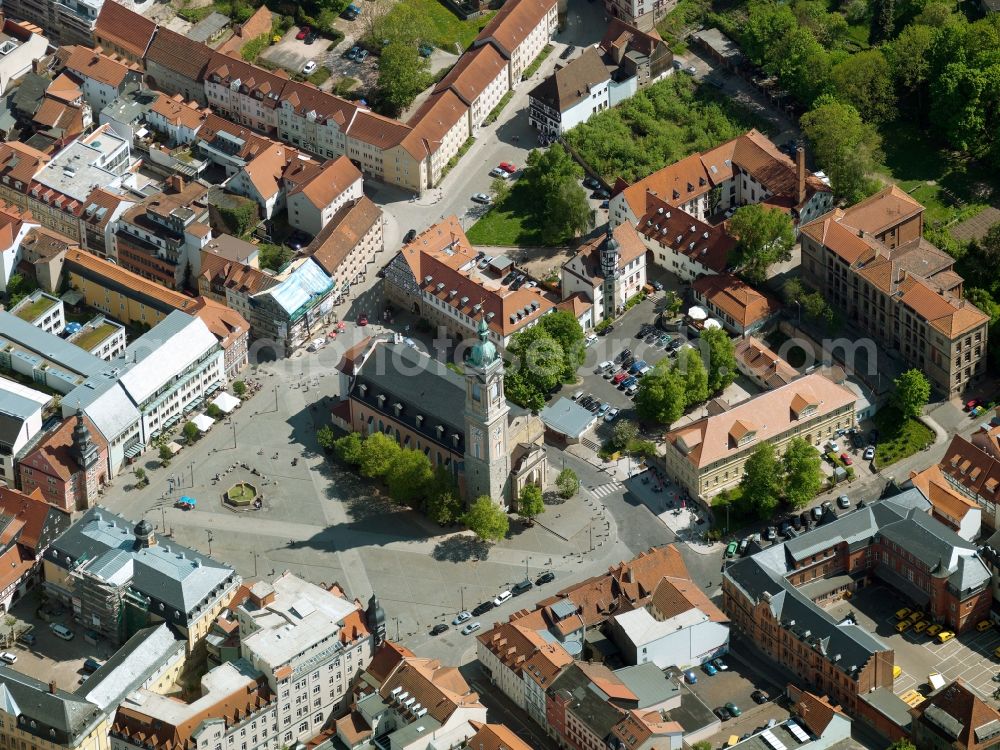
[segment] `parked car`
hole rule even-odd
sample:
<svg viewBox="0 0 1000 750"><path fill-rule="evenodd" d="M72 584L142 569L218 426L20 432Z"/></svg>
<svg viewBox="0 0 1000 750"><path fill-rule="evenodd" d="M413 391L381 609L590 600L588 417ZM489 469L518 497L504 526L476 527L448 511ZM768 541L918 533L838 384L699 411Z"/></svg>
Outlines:
<svg viewBox="0 0 1000 750"><path fill-rule="evenodd" d="M608 423L612 422L616 419L620 412L619 408L610 408L604 416L604 421Z"/></svg>
<svg viewBox="0 0 1000 750"><path fill-rule="evenodd" d="M0 653L0 660L8 664L12 664L16 663L17 659L17 655L10 652L4 651Z"/></svg>
<svg viewBox="0 0 1000 750"><path fill-rule="evenodd" d="M307 25L303 25L300 29L296 35L296 40L304 40L308 36L311 31L311 27Z"/></svg>
<svg viewBox="0 0 1000 750"><path fill-rule="evenodd" d="M489 205L492 201L491 197L487 194L480 192L476 192L471 197L471 201L485 205Z"/></svg>
<svg viewBox="0 0 1000 750"><path fill-rule="evenodd" d="M368 50L363 48L359 48L354 59L360 63L366 59L369 54Z"/></svg>
<svg viewBox="0 0 1000 750"><path fill-rule="evenodd" d="M685 681L689 684L697 684L697 674L692 670L690 669L684 672L684 677Z"/></svg>
<svg viewBox="0 0 1000 750"><path fill-rule="evenodd" d="M591 198L599 200L606 200L610 198L610 193L607 189L599 188L593 192Z"/></svg>
<svg viewBox="0 0 1000 750"><path fill-rule="evenodd" d="M518 596L528 591L534 587L530 580L526 579L519 582L512 587L511 591L514 596Z"/></svg>
<svg viewBox="0 0 1000 750"><path fill-rule="evenodd" d="M576 49L576 45L569 45L562 52L559 57L564 60L568 59L573 53Z"/></svg>
<svg viewBox="0 0 1000 750"><path fill-rule="evenodd" d="M696 68L693 66L689 66L684 69L685 73L691 76L695 76L697 72Z"/></svg>
<svg viewBox="0 0 1000 750"><path fill-rule="evenodd" d="M303 75L308 75L314 72L317 68L317 64L314 60L309 60L303 67L301 71Z"/></svg>
<svg viewBox="0 0 1000 750"><path fill-rule="evenodd" d="M955 633L949 630L945 630L937 633L936 640L940 643L944 643L954 638L955 637ZM1000 647L997 648L1000 649Z"/></svg>
<svg viewBox="0 0 1000 750"><path fill-rule="evenodd" d="M731 717L729 713L725 707L718 707L713 709L713 713L722 721L728 721Z"/></svg>
<svg viewBox="0 0 1000 750"><path fill-rule="evenodd" d="M903 607L895 612L895 616L898 620L907 619L912 612L911 608Z"/></svg>
<svg viewBox="0 0 1000 750"><path fill-rule="evenodd" d="M756 690L751 693L751 697L754 702L758 704L763 704L769 702L770 696L764 691L760 690Z"/></svg>
<svg viewBox="0 0 1000 750"><path fill-rule="evenodd" d="M853 464L853 460L851 456L845 452L840 454L840 459L846 466L850 466Z"/></svg>
<svg viewBox="0 0 1000 750"><path fill-rule="evenodd" d="M482 603L472 610L472 616L479 616L486 613L493 609L495 605L494 605L492 601L487 601Z"/></svg>
<svg viewBox="0 0 1000 750"><path fill-rule="evenodd" d="M356 60L358 54L361 50L360 46L354 45L345 53L345 57L350 60Z"/></svg>
<svg viewBox="0 0 1000 750"><path fill-rule="evenodd" d="M715 666L717 670L722 671L728 671L728 666L721 658L713 659L711 663Z"/></svg>
<svg viewBox="0 0 1000 750"><path fill-rule="evenodd" d="M608 325L598 330L598 335L605 336L609 334L615 330L615 325Z"/></svg>
<svg viewBox="0 0 1000 750"><path fill-rule="evenodd" d="M793 526L797 531L802 529L802 521L800 515L793 515L791 518L791 522Z"/></svg>
<svg viewBox="0 0 1000 750"><path fill-rule="evenodd" d="M436 636L446 632L450 627L446 624L441 623L436 625L431 629L430 634L432 636Z"/></svg>
<svg viewBox="0 0 1000 750"><path fill-rule="evenodd" d="M799 516L803 530L808 530L810 522L810 517L808 511L802 511Z"/></svg>
<svg viewBox="0 0 1000 750"><path fill-rule="evenodd" d="M725 550L725 557L730 558L734 557L738 548L738 544L735 540L730 542L727 546Z"/></svg>
<svg viewBox="0 0 1000 750"><path fill-rule="evenodd" d="M711 663L707 662L701 666L706 675L711 676L715 676L718 671Z"/></svg>
<svg viewBox="0 0 1000 750"><path fill-rule="evenodd" d="M472 614L468 611L461 611L452 622L452 625L458 625L463 623L472 618Z"/></svg>
<svg viewBox="0 0 1000 750"><path fill-rule="evenodd" d="M865 449L863 456L864 460L869 461L873 460L875 456L875 448L872 446L870 446Z"/></svg>
<svg viewBox="0 0 1000 750"><path fill-rule="evenodd" d="M468 624L462 629L461 633L464 635L468 635L480 629L481 627L481 623L477 621Z"/></svg>
<svg viewBox="0 0 1000 750"><path fill-rule="evenodd" d="M851 504L849 497L846 495L842 495L837 498L837 505L842 509L849 509Z"/></svg>
<svg viewBox="0 0 1000 750"><path fill-rule="evenodd" d="M979 632L985 632L993 627L993 623L989 620L984 620L977 623L976 627Z"/></svg>
<svg viewBox="0 0 1000 750"><path fill-rule="evenodd" d="M664 287L662 283L658 281L654 280L652 283L653 288L657 291L663 291Z"/></svg>
<svg viewBox="0 0 1000 750"><path fill-rule="evenodd" d="M600 182L594 177L588 176L582 180L583 187L592 190L597 190L600 186Z"/></svg>
<svg viewBox="0 0 1000 750"><path fill-rule="evenodd" d="M621 389L627 389L638 385L638 379L633 376L626 378L620 385Z"/></svg>
<svg viewBox="0 0 1000 750"><path fill-rule="evenodd" d="M506 172L498 167L494 167L489 173L490 176L496 178L504 179L505 180L510 178L510 174Z"/></svg>
<svg viewBox="0 0 1000 750"><path fill-rule="evenodd" d="M314 32L310 32L310 33L306 35L304 42L307 46L315 43L317 37Z"/></svg>
<svg viewBox="0 0 1000 750"><path fill-rule="evenodd" d="M18 636L17 640L29 646L34 645L37 641L37 637L32 633L23 633Z"/></svg>
<svg viewBox="0 0 1000 750"><path fill-rule="evenodd" d="M823 514L823 510L820 506L811 508L811 512L813 520L818 523L822 518Z"/></svg>
<svg viewBox="0 0 1000 750"><path fill-rule="evenodd" d="M534 585L539 586L550 582L555 579L555 574L551 571L545 571L536 580Z"/></svg>
<svg viewBox="0 0 1000 750"><path fill-rule="evenodd" d="M509 590L505 590L499 594L494 598L493 602L494 606L499 606L507 601L512 598L513 594Z"/></svg>
<svg viewBox="0 0 1000 750"><path fill-rule="evenodd" d="M361 10L358 6L351 4L339 15L346 20L352 21L359 17Z"/></svg>
<svg viewBox="0 0 1000 750"><path fill-rule="evenodd" d="M929 637L935 637L943 630L943 626L939 624L932 624L927 628L926 633Z"/></svg>
<svg viewBox="0 0 1000 750"><path fill-rule="evenodd" d="M628 378L628 374L623 370L616 373L612 379L612 383L615 385L618 385Z"/></svg>
<svg viewBox="0 0 1000 750"><path fill-rule="evenodd" d="M626 348L620 352L616 358L616 361L622 362L623 361L630 357L632 353L630 349Z"/></svg>
<svg viewBox="0 0 1000 750"><path fill-rule="evenodd" d="M517 166L511 163L507 162L500 162L498 166L501 169L511 174L515 173L517 170Z"/></svg>
<svg viewBox="0 0 1000 750"><path fill-rule="evenodd" d="M739 717L742 713L741 709L733 702L729 702L725 704L725 707L728 711L733 717Z"/></svg>
<svg viewBox="0 0 1000 750"><path fill-rule="evenodd" d="M768 526L764 533L764 539L767 541L774 541L777 537L777 530L775 526Z"/></svg>
<svg viewBox="0 0 1000 750"><path fill-rule="evenodd" d="M605 402L600 404L598 411L598 415L602 416L608 412L611 407L609 403Z"/></svg>

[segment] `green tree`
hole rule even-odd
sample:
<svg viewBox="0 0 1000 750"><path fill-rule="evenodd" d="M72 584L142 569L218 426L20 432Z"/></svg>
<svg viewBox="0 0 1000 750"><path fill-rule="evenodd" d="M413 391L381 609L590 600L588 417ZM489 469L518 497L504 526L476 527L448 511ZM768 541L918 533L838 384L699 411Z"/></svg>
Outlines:
<svg viewBox="0 0 1000 750"><path fill-rule="evenodd" d="M161 445L159 451L159 458L163 467L169 466L170 461L173 457L173 454L170 448L166 445Z"/></svg>
<svg viewBox="0 0 1000 750"><path fill-rule="evenodd" d="M676 365L679 375L683 378L685 393L685 408L706 401L709 395L708 376L700 352L695 349L686 348L682 350Z"/></svg>
<svg viewBox="0 0 1000 750"><path fill-rule="evenodd" d="M240 237L245 237L257 226L260 220L258 204L252 200L239 197L227 196L227 203L218 206L219 215L231 234Z"/></svg>
<svg viewBox="0 0 1000 750"><path fill-rule="evenodd" d="M524 486L519 494L517 511L518 515L527 520L529 525L533 524L533 519L544 511L544 504L542 491L537 485L529 483Z"/></svg>
<svg viewBox="0 0 1000 750"><path fill-rule="evenodd" d="M739 207L730 221L729 231L738 238L738 256L737 263L741 272L751 284L760 284L767 280L767 270L772 264L790 259L795 239L794 228L788 215L777 209L769 208L759 203Z"/></svg>
<svg viewBox="0 0 1000 750"><path fill-rule="evenodd" d="M561 244L590 229L593 221L593 215L579 181L583 176L583 170L560 144L555 144L546 151L534 150L529 155L521 179L532 197L536 212L543 219L542 238L546 244L556 245Z"/></svg>
<svg viewBox="0 0 1000 750"><path fill-rule="evenodd" d="M611 443L611 447L617 451L623 451L627 449L630 443L638 437L638 427L633 420L623 420L615 424L612 430Z"/></svg>
<svg viewBox="0 0 1000 750"><path fill-rule="evenodd" d="M916 746L911 742L905 738L896 741L888 746L887 750L917 750Z"/></svg>
<svg viewBox="0 0 1000 750"><path fill-rule="evenodd" d="M905 418L914 418L919 416L928 402L931 390L929 381L921 371L916 369L910 369L894 380L895 390L892 400Z"/></svg>
<svg viewBox="0 0 1000 750"><path fill-rule="evenodd" d="M747 515L753 513L762 519L769 518L777 505L780 496L781 468L773 446L769 443L763 443L758 446L747 460L744 467L744 474L740 481L741 495L738 502L743 513Z"/></svg>
<svg viewBox="0 0 1000 750"><path fill-rule="evenodd" d="M443 526L447 526L457 520L461 514L461 503L454 490L444 490L430 494L427 498L425 512L430 519Z"/></svg>
<svg viewBox="0 0 1000 750"><path fill-rule="evenodd" d="M905 27L891 44L886 46L885 50L893 76L899 88L904 95L912 95L915 99L915 110L922 119L926 116L923 112L930 69L930 54L935 36L934 30L930 26L914 23Z"/></svg>
<svg viewBox="0 0 1000 750"><path fill-rule="evenodd" d="M572 382L576 377L576 371L583 364L586 352L583 329L574 314L567 310L559 310L543 316L538 325L553 338L561 347L563 354L564 367L561 378L564 382Z"/></svg>
<svg viewBox="0 0 1000 750"><path fill-rule="evenodd" d="M260 243L258 246L258 261L261 268L277 271L287 264L294 256L294 252L286 246L267 243Z"/></svg>
<svg viewBox="0 0 1000 750"><path fill-rule="evenodd" d="M318 445L325 450L329 451L334 447L336 440L335 434L332 428L328 425L322 425L316 432L316 437Z"/></svg>
<svg viewBox="0 0 1000 750"><path fill-rule="evenodd" d="M796 508L804 507L820 490L823 482L820 454L809 442L798 436L790 440L782 457L782 465L786 499Z"/></svg>
<svg viewBox="0 0 1000 750"><path fill-rule="evenodd" d="M556 486L560 497L567 499L571 498L578 492L580 483L577 475L572 469L564 468L559 474L556 479Z"/></svg>
<svg viewBox="0 0 1000 750"><path fill-rule="evenodd" d="M700 347L704 355L703 347L707 344L707 352L709 365L708 372L708 389L710 394L716 394L728 387L735 379L738 373L733 341L724 329L705 329L700 336Z"/></svg>
<svg viewBox="0 0 1000 750"><path fill-rule="evenodd" d="M434 472L430 460L421 450L401 449L393 458L385 474L386 485L391 498L398 503L416 508L422 505L428 489L434 478Z"/></svg>
<svg viewBox="0 0 1000 750"><path fill-rule="evenodd" d="M23 274L16 272L9 277L6 287L8 306L13 307L25 297L29 295L38 289L37 283L32 278L24 276Z"/></svg>
<svg viewBox="0 0 1000 750"><path fill-rule="evenodd" d="M138 486L142 486L146 484L147 477L145 469L141 467L137 467L134 471Z"/></svg>
<svg viewBox="0 0 1000 750"><path fill-rule="evenodd" d="M233 383L233 390L234 394L238 397L244 396L247 390L247 387L244 381L238 380Z"/></svg>
<svg viewBox="0 0 1000 750"><path fill-rule="evenodd" d="M881 50L876 48L858 52L846 57L834 66L831 71L832 83L839 97L854 106L866 122L879 123L889 120L896 114L896 101L893 78L889 63Z"/></svg>
<svg viewBox="0 0 1000 750"><path fill-rule="evenodd" d="M491 182L490 191L496 204L503 204L511 192L511 185L508 179L500 177L495 177Z"/></svg>
<svg viewBox="0 0 1000 750"><path fill-rule="evenodd" d="M874 4L876 9L873 19L873 35L876 40L891 40L894 34L896 21L896 4L895 0L876 0Z"/></svg>
<svg viewBox="0 0 1000 750"><path fill-rule="evenodd" d="M507 397L514 402L526 408L537 410L544 406L545 398L561 381L566 370L566 355L559 343L540 325L536 325L519 332L513 336L507 350L514 363L505 373L505 388Z"/></svg>
<svg viewBox="0 0 1000 750"><path fill-rule="evenodd" d="M462 523L475 533L477 537L484 541L498 542L505 537L509 529L509 520L507 514L487 494L478 498L461 518Z"/></svg>
<svg viewBox="0 0 1000 750"><path fill-rule="evenodd" d="M367 437L362 443L360 451L360 471L363 476L371 478L385 476L401 449L399 445L389 436L380 432L375 432Z"/></svg>
<svg viewBox="0 0 1000 750"><path fill-rule="evenodd" d="M189 420L182 426L182 433L188 442L194 442L198 437L200 433L198 426Z"/></svg>
<svg viewBox="0 0 1000 750"><path fill-rule="evenodd" d="M419 55L417 46L403 41L394 41L390 39L390 43L381 49L379 60L379 74L376 97L383 114L396 116L411 103L414 99L430 82L427 60Z"/></svg>
<svg viewBox="0 0 1000 750"><path fill-rule="evenodd" d="M834 192L849 203L855 203L874 192L879 184L870 177L882 159L881 139L874 127L863 120L855 107L829 97L819 99L812 110L803 115L800 122L804 133L811 143L817 163L829 175Z"/></svg>
<svg viewBox="0 0 1000 750"><path fill-rule="evenodd" d="M639 387L635 397L636 412L642 420L669 426L682 416L687 402L686 397L684 380L669 364L668 360L662 360L639 381Z"/></svg>
<svg viewBox="0 0 1000 750"><path fill-rule="evenodd" d="M338 459L350 465L356 466L360 464L362 459L362 452L363 440L360 433L353 432L334 441L334 452Z"/></svg>

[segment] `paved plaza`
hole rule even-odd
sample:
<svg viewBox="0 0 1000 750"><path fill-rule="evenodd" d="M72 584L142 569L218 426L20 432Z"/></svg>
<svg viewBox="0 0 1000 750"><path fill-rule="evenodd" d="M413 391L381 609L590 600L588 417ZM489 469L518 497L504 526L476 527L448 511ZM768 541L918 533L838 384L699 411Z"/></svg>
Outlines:
<svg viewBox="0 0 1000 750"><path fill-rule="evenodd" d="M366 481L322 455L315 442L315 429L326 422L328 409L340 386L336 365L343 351L363 335L351 326L341 338L320 351L254 367L245 376L260 386L229 419L221 420L195 444L184 448L167 468L160 467L154 450L139 459L151 482L144 489L131 489L131 476L124 473L106 493L101 503L133 520L144 517L179 542L232 564L245 577L268 577L288 569L315 583L341 582L352 596L365 600L376 591L390 619L390 635L431 652L465 647L464 661L472 657L473 641L454 631L432 640L426 633L437 622L449 622L457 612L491 598L514 583L552 569L557 579L545 587L550 594L568 583L605 570L609 564L628 559L648 542L669 543L673 538L664 526L633 549L620 540L614 518L604 503L621 500L623 488L605 474L574 463L581 477L581 492L568 502L553 501L532 527L512 518L510 537L494 547L481 544L460 527L445 530L418 513L393 505ZM224 491L239 481L252 482L264 499L260 511L231 512L221 501ZM487 616L484 626L528 604L513 600ZM173 506L183 494L197 499L196 507L185 511ZM552 466L559 465L559 452L550 448ZM522 598L533 602L542 596L533 590Z"/></svg>

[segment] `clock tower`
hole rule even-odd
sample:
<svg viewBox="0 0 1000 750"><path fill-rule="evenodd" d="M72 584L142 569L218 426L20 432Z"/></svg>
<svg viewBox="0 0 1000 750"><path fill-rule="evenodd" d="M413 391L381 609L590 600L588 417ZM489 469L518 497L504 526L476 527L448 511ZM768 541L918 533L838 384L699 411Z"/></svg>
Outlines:
<svg viewBox="0 0 1000 750"><path fill-rule="evenodd" d="M486 495L506 510L510 504L509 491L511 467L507 433L509 406L505 398L503 362L493 343L488 340L489 329L484 316L480 321L477 330L479 340L473 347L465 363L466 390L464 411L466 431L464 470L468 501L471 505L481 495Z"/></svg>

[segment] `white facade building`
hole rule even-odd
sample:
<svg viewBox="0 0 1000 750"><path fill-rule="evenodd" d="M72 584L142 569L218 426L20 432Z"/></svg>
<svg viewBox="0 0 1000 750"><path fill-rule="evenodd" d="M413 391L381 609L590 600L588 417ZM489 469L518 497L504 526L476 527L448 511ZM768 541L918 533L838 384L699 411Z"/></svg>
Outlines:
<svg viewBox="0 0 1000 750"><path fill-rule="evenodd" d="M52 400L50 396L5 378L0 378L0 480L13 488L16 484L16 461L19 453L42 429L42 411Z"/></svg>

